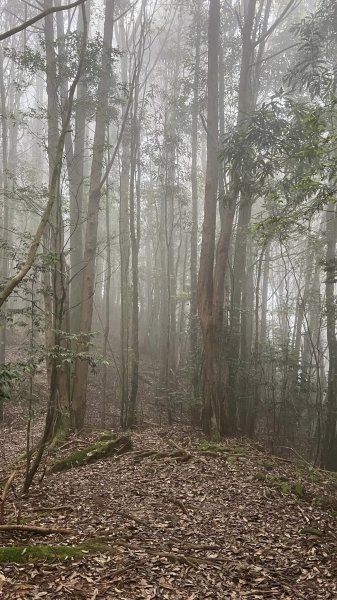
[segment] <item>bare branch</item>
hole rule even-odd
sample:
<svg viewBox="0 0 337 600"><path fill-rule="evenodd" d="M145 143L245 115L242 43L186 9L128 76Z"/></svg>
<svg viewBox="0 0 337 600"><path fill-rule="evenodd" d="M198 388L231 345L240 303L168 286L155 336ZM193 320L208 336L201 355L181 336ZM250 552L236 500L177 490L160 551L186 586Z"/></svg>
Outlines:
<svg viewBox="0 0 337 600"><path fill-rule="evenodd" d="M11 29L4 33L0 34L0 42L26 29L40 20L53 13L66 10L69 10L83 4L87 0L77 0L71 4L52 7L42 12L21 24Z"/></svg>
<svg viewBox="0 0 337 600"><path fill-rule="evenodd" d="M54 204L57 192L58 183L61 171L64 144L71 117L73 104L76 88L82 73L83 69L87 39L87 23L84 6L82 7L84 26L84 34L78 68L77 72L69 89L69 91L63 123L56 150L49 190L49 196L48 201L44 210L39 224L33 237L25 260L17 274L7 281L0 293L0 308L13 291L27 274L33 266L40 243ZM76 3L83 5L83 0Z"/></svg>
<svg viewBox="0 0 337 600"><path fill-rule="evenodd" d="M258 39L256 41L254 45L257 46L264 42L278 26L284 19L287 16L301 4L302 0L290 0L286 6L279 16L265 33Z"/></svg>

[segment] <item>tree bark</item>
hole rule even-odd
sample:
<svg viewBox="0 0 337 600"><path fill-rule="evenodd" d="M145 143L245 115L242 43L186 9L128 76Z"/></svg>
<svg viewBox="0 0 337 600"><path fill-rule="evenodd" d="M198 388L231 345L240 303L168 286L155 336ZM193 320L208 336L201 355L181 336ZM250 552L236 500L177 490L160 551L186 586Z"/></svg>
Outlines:
<svg viewBox="0 0 337 600"><path fill-rule="evenodd" d="M95 273L99 211L101 192L100 184L102 179L105 138L106 129L108 120L108 108L112 66L111 57L113 26L114 0L106 0L103 42L103 53L101 66L102 70L98 90L98 105L96 113L96 118L90 181L86 231L84 255L84 262L82 290L80 332L82 337L82 342L79 347L80 351L88 352L91 332L95 283ZM72 424L75 430L79 430L83 428L85 418L88 375L88 360L76 359L72 396Z"/></svg>

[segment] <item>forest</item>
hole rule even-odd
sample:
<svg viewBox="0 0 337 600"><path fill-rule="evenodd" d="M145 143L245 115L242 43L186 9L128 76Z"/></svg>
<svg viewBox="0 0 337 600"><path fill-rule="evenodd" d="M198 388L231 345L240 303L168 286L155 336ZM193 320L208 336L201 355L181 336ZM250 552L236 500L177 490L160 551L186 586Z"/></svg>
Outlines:
<svg viewBox="0 0 337 600"><path fill-rule="evenodd" d="M0 0L0 596L10 599L138 599L337 599L337 207L337 3L333 0Z"/></svg>

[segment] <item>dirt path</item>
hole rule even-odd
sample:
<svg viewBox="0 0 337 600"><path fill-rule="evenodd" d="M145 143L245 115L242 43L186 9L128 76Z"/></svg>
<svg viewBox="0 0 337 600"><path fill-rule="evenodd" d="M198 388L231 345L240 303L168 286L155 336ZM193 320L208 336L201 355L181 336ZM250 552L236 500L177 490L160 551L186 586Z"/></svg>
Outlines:
<svg viewBox="0 0 337 600"><path fill-rule="evenodd" d="M1 534L1 545L36 544L79 544L89 540L104 543L109 550L55 564L9 565L1 568L5 577L4 596L7 600L36 598L56 599L176 599L193 600L260 599L337 599L336 517L327 509L320 508L318 504L333 502L333 493L337 497L337 487L315 472L315 477L290 465L271 458L251 447L239 447L232 441L224 446L225 453L200 451L200 440L191 437L187 429L133 434L134 450L155 449L172 453L172 441L185 447L191 457L185 461L178 461L173 458L139 457L135 452L58 474L46 476L41 485L34 488L30 498L21 506L25 522L73 528L73 534L29 538L20 534Z"/></svg>

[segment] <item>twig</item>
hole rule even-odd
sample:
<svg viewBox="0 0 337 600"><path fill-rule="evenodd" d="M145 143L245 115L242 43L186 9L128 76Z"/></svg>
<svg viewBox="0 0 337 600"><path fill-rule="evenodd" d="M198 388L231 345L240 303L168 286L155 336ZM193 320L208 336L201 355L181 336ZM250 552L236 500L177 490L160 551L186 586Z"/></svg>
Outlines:
<svg viewBox="0 0 337 600"><path fill-rule="evenodd" d="M184 504L180 499L176 498L172 498L171 501L174 504L180 507L180 508L184 513L187 516L189 516L188 510L186 508Z"/></svg>

